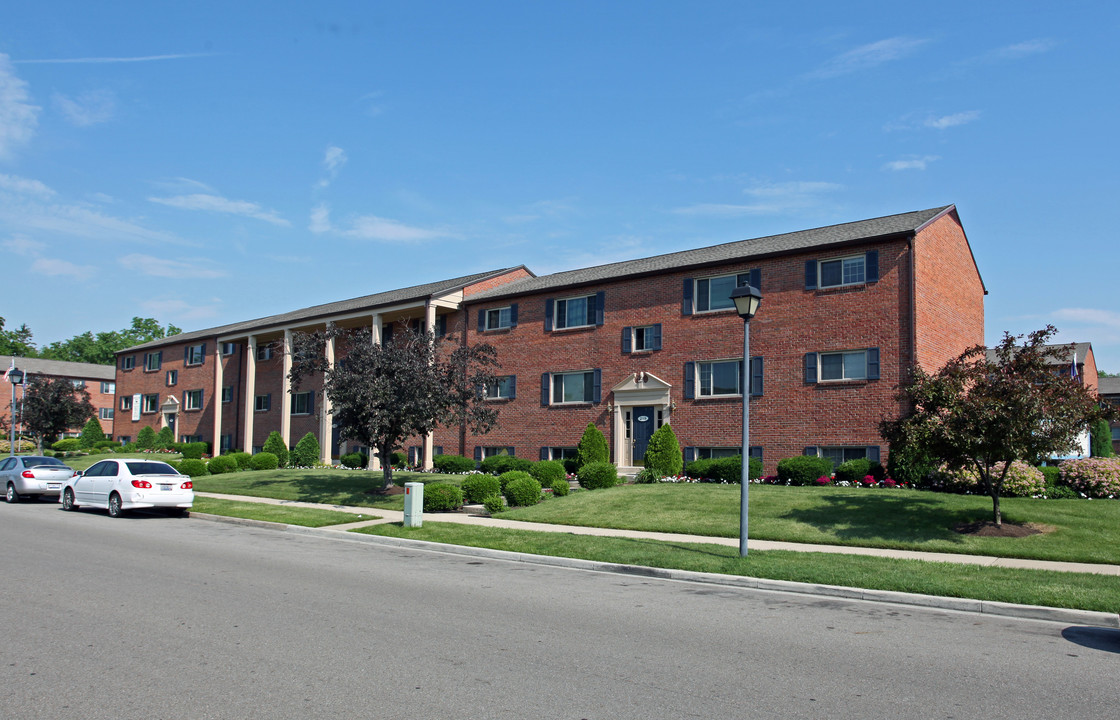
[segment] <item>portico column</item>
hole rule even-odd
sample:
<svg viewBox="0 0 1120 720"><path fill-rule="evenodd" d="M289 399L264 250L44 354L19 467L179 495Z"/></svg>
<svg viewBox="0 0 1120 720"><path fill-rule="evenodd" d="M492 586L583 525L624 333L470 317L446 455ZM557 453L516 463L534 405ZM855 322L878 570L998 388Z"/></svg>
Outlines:
<svg viewBox="0 0 1120 720"><path fill-rule="evenodd" d="M434 437L433 432L429 432L424 436L422 466L424 470L430 471L434 468L433 461ZM435 329L436 311L435 305L428 301L425 307L425 330L429 337L434 338Z"/></svg>
<svg viewBox="0 0 1120 720"><path fill-rule="evenodd" d="M292 363L291 355L292 345L292 335L290 330L285 329L283 335L281 393L281 420L280 433L286 448L291 448L290 430L291 406L290 381L289 376Z"/></svg>
<svg viewBox="0 0 1120 720"><path fill-rule="evenodd" d="M215 369L214 374L214 395L212 399L213 415L213 442L211 454L215 457L221 454L221 442L223 403L223 368L221 344L216 342L214 352Z"/></svg>
<svg viewBox="0 0 1120 720"><path fill-rule="evenodd" d="M627 442L625 435L622 419L622 411L616 399L612 399L611 425L614 438L614 464L620 467L624 466L625 443Z"/></svg>
<svg viewBox="0 0 1120 720"><path fill-rule="evenodd" d="M321 454L320 461L325 464L330 464L332 460L333 434L333 405L324 390L322 397L322 402L320 416L320 442ZM329 370L333 369L335 362L335 340L332 336L327 339L325 347L325 356Z"/></svg>
<svg viewBox="0 0 1120 720"><path fill-rule="evenodd" d="M252 453L253 449L255 402L256 363L257 359L257 344L255 336L250 335L247 339L246 350L246 372L244 406L244 424L243 451Z"/></svg>
<svg viewBox="0 0 1120 720"><path fill-rule="evenodd" d="M373 344L380 344L382 340L382 317L379 312L371 314L371 340ZM367 469L372 470L381 470L382 468L379 456L377 455L378 449L370 447Z"/></svg>

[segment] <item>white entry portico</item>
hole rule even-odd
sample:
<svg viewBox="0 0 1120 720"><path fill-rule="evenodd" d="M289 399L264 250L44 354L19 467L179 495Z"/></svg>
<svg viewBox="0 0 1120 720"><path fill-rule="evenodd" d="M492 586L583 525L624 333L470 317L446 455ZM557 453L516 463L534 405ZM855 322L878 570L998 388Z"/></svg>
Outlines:
<svg viewBox="0 0 1120 720"><path fill-rule="evenodd" d="M662 424L669 423L673 405L671 395L671 384L647 372L634 372L612 388L611 419L612 435L614 442L612 457L615 464L620 467L632 467L641 461L650 436Z"/></svg>

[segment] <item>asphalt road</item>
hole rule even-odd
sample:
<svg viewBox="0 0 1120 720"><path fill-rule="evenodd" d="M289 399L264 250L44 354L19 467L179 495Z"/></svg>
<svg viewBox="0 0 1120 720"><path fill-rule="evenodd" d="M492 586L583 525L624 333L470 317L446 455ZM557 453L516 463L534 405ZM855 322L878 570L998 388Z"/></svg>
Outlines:
<svg viewBox="0 0 1120 720"><path fill-rule="evenodd" d="M138 515L115 521L102 512L63 513L56 504L0 505L0 613L0 718L17 718L588 718L1105 718L1120 715L1120 631L622 576L371 545L198 520Z"/></svg>

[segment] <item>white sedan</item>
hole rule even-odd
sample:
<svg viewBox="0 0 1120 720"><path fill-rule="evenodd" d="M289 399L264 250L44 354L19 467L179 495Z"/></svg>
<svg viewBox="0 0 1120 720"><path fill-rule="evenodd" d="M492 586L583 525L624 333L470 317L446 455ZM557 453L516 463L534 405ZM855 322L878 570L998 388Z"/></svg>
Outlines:
<svg viewBox="0 0 1120 720"><path fill-rule="evenodd" d="M84 472L73 476L63 486L60 498L64 510L74 510L81 506L106 508L111 517L120 517L125 511L142 508L165 508L180 516L193 506L193 483L190 477L181 475L167 463L140 459L101 460Z"/></svg>

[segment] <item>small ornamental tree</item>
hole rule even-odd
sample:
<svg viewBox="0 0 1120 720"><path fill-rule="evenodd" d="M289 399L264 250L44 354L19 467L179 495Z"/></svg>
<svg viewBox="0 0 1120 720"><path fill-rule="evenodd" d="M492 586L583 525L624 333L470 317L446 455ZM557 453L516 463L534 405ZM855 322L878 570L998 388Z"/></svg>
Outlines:
<svg viewBox="0 0 1120 720"><path fill-rule="evenodd" d="M154 449L157 441L156 431L151 426L145 426L139 430L136 441L136 445L139 449L144 450Z"/></svg>
<svg viewBox="0 0 1120 720"><path fill-rule="evenodd" d="M287 467L290 453L281 435L278 431L272 431L267 438L262 448L263 452L267 452L276 455L279 467Z"/></svg>
<svg viewBox="0 0 1120 720"><path fill-rule="evenodd" d="M83 448L93 448L99 442L105 441L106 437L101 427L100 421L96 417L92 417L87 421L80 434L79 439L79 446Z"/></svg>
<svg viewBox="0 0 1120 720"><path fill-rule="evenodd" d="M290 454L289 460L292 466L297 467L313 467L320 461L320 445L317 439L313 434L309 432L300 439Z"/></svg>
<svg viewBox="0 0 1120 720"><path fill-rule="evenodd" d="M38 449L42 448L44 442L52 442L59 435L69 429L83 426L96 412L90 401L88 392L83 388L77 388L68 380L60 378L37 378L26 388L21 419L25 432L35 438Z"/></svg>
<svg viewBox="0 0 1120 720"><path fill-rule="evenodd" d="M1111 431L1108 421L1103 419L1099 419L1092 425L1091 432L1091 457L1112 457L1114 454L1112 446Z"/></svg>
<svg viewBox="0 0 1120 720"><path fill-rule="evenodd" d="M656 430L649 440L644 457L644 466L662 477L678 476L683 468L683 455L678 441L670 424L666 423Z"/></svg>
<svg viewBox="0 0 1120 720"><path fill-rule="evenodd" d="M169 449L174 442L174 431L168 426L163 426L156 435L156 447L159 449Z"/></svg>
<svg viewBox="0 0 1120 720"><path fill-rule="evenodd" d="M1114 416L1115 409L1102 407L1100 398L1067 373L1053 371L1062 365L1061 350L1045 344L1057 331L1052 325L1023 337L1006 333L994 352L995 360L988 360L986 349L982 345L967 350L933 375L917 367L901 390L898 398L912 409L904 418L880 423L880 433L892 444L919 447L929 455L943 460L950 470L968 468L976 471L981 489L992 498L994 524L1001 525L1000 493L1013 461L1020 460L1035 465L1043 458L1071 450L1077 436L1093 421Z"/></svg>
<svg viewBox="0 0 1120 720"><path fill-rule="evenodd" d="M605 436L593 423L589 422L577 447L577 457L579 468L591 463L609 462L609 454Z"/></svg>

